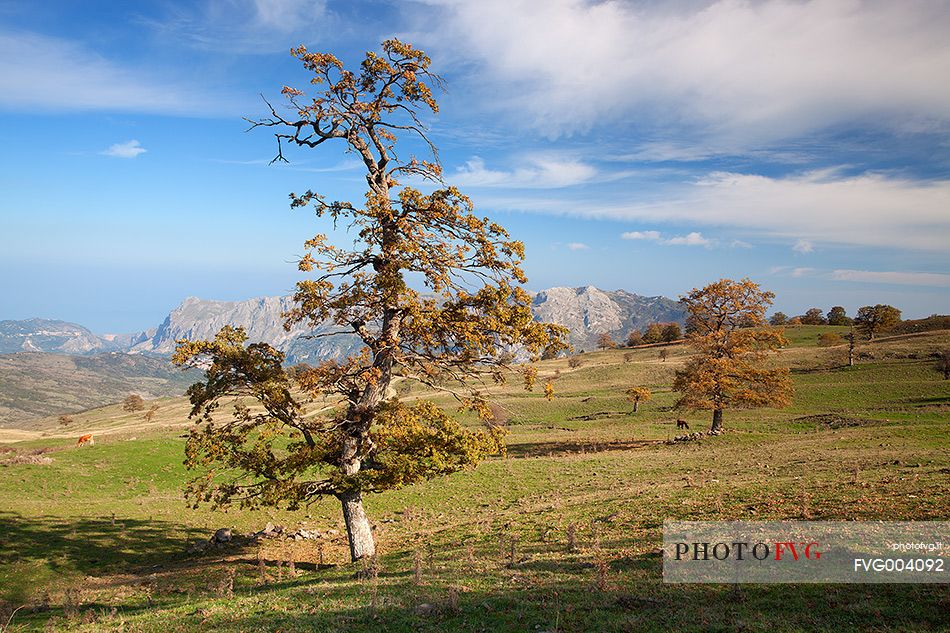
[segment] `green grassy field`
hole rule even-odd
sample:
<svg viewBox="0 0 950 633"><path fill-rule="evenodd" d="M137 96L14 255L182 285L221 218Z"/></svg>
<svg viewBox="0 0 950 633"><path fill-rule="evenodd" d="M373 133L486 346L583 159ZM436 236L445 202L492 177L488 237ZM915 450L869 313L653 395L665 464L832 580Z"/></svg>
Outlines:
<svg viewBox="0 0 950 633"><path fill-rule="evenodd" d="M157 631L632 631L647 630L724 631L934 631L950 629L950 589L945 585L663 585L660 547L663 519L950 520L950 381L942 381L927 354L950 346L950 331L891 338L862 346L859 365L846 368L847 347L816 348L818 332L843 328L803 326L789 329L790 347L780 353L792 368L797 393L789 409L726 412L726 435L672 445L662 442L675 435L671 377L688 350L673 344L664 362L655 348L588 353L575 370L563 359L540 364L541 378L553 378L558 397L552 402L518 389L517 380L493 393L509 415L509 454L453 476L367 499L381 554L375 568L344 563L344 541L266 542L265 546L188 554L188 544L226 526L242 533L261 529L267 521L294 527L343 530L337 501L327 499L298 512L189 509L183 499L183 431L188 403L166 399L151 426L114 406L82 413L65 433L50 419L36 424L28 441L10 443L0 460L46 449L37 462L0 465L0 597L6 616L19 605L8 630ZM631 385L649 386L655 396L634 416L621 391ZM91 428L98 434L95 447L74 448L75 436ZM709 426L706 412L685 415L694 431Z"/></svg>

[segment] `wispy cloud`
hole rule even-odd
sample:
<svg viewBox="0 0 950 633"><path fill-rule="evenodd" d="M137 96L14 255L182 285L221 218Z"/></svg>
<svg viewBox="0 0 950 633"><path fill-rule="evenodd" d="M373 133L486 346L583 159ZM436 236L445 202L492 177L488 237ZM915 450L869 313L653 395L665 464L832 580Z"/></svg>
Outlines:
<svg viewBox="0 0 950 633"><path fill-rule="evenodd" d="M533 155L522 158L524 165L509 171L489 169L481 157L475 155L446 179L455 184L472 187L546 188L558 188L576 185L591 181L599 173L595 167L575 159L543 155Z"/></svg>
<svg viewBox="0 0 950 633"><path fill-rule="evenodd" d="M651 231L635 231L625 232L621 234L621 238L627 240L648 240L655 241L660 239L661 235L659 231L649 230Z"/></svg>
<svg viewBox="0 0 950 633"><path fill-rule="evenodd" d="M814 246L812 242L808 240L802 239L798 239L792 247L793 251L804 254L810 253L814 251Z"/></svg>
<svg viewBox="0 0 950 633"><path fill-rule="evenodd" d="M104 155L118 158L129 159L135 158L148 151L142 146L139 141L134 139L123 143L112 144L108 149L99 152Z"/></svg>
<svg viewBox="0 0 950 633"><path fill-rule="evenodd" d="M542 4L521 0L482 0L475 2L428 0L427 17L431 20L432 5L440 5L446 18L442 28L418 35L439 49L476 63L483 70L472 78L485 88L485 100L498 103L552 135L588 129L600 124L633 118L642 123L694 128L721 142L756 145L872 115L896 127L910 115L946 121L950 116L950 83L939 80L950 72L949 13L944 2L909 0L901 3L852 1L838 2L776 0L657 3L653 2L601 2L593 0L551 0ZM661 157L683 149L669 146L654 148ZM685 149L686 156L704 156L704 150Z"/></svg>
<svg viewBox="0 0 950 633"><path fill-rule="evenodd" d="M700 232L691 232L686 235L673 237L666 240L664 243L671 245L700 246L709 246L713 243L709 239L705 238Z"/></svg>
<svg viewBox="0 0 950 633"><path fill-rule="evenodd" d="M791 277L799 278L803 277L808 276L816 272L816 269L808 267L797 267L792 269L789 273Z"/></svg>
<svg viewBox="0 0 950 633"><path fill-rule="evenodd" d="M838 269L831 272L831 279L839 281L925 286L938 287L950 287L950 274L917 272L881 271L852 270L848 269Z"/></svg>
<svg viewBox="0 0 950 633"><path fill-rule="evenodd" d="M691 232L685 235L675 236L664 239L659 231L650 230L648 231L637 231L625 232L621 234L621 238L627 240L640 240L651 241L666 245L681 246L704 246L708 247L713 245L713 240L706 238L699 232Z"/></svg>
<svg viewBox="0 0 950 633"><path fill-rule="evenodd" d="M566 245L568 249L572 251L576 251L589 250L589 245L579 242L571 242Z"/></svg>
<svg viewBox="0 0 950 633"><path fill-rule="evenodd" d="M152 73L111 61L89 50L79 43L29 32L0 31L0 108L11 109L70 111L85 110L129 111L171 114L201 114L208 111L207 104L200 95L208 93L182 82L158 78ZM217 113L221 105L219 98Z"/></svg>
<svg viewBox="0 0 950 633"><path fill-rule="evenodd" d="M741 228L746 235L755 234L809 242L813 245L825 243L946 251L950 227L950 180L920 181L890 174L869 172L857 175L844 175L839 170L827 169L778 177L728 172L714 172L693 181L658 185L646 200L631 202L606 193L596 197L564 196L505 197L487 201L497 208L630 221L683 223Z"/></svg>

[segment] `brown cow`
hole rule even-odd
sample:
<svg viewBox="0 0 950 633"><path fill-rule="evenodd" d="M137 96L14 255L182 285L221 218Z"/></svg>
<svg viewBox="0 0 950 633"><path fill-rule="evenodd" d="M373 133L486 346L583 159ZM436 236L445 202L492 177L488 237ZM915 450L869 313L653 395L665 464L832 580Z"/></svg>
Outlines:
<svg viewBox="0 0 950 633"><path fill-rule="evenodd" d="M94 445L94 440L92 434L87 434L80 437L77 443L77 446L82 446L87 444Z"/></svg>
<svg viewBox="0 0 950 633"><path fill-rule="evenodd" d="M689 430L690 427L686 421L679 418L676 422L677 429L684 429Z"/></svg>

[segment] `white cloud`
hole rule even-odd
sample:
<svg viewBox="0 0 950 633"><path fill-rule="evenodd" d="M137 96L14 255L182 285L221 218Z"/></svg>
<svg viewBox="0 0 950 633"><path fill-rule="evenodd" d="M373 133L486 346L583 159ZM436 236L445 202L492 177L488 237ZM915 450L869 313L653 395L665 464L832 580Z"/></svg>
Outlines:
<svg viewBox="0 0 950 633"><path fill-rule="evenodd" d="M831 279L838 281L849 281L858 282L941 287L950 287L950 274L914 272L882 271L873 271L838 269L831 272Z"/></svg>
<svg viewBox="0 0 950 633"><path fill-rule="evenodd" d="M749 249L754 247L749 243L742 240L735 239L730 242L729 246L733 248L738 248Z"/></svg>
<svg viewBox="0 0 950 633"><path fill-rule="evenodd" d="M158 113L187 114L207 111L205 102L198 96L207 92L178 82L160 79L140 70L114 63L71 41L25 32L0 32L0 108L25 109L50 109L58 112L84 110L134 111ZM221 104L217 104L219 114Z"/></svg>
<svg viewBox="0 0 950 633"><path fill-rule="evenodd" d="M652 241L667 245L682 246L711 246L713 241L704 237L698 232L691 232L685 235L672 237L664 239L659 231L651 230L649 231L635 231L625 232L621 234L621 238L627 240L639 240Z"/></svg>
<svg viewBox="0 0 950 633"><path fill-rule="evenodd" d="M691 232L686 235L673 237L663 241L665 244L674 245L697 246L709 246L713 243L708 239L703 237L701 233L697 232Z"/></svg>
<svg viewBox="0 0 950 633"><path fill-rule="evenodd" d="M793 251L805 254L813 252L814 248L813 244L810 240L800 239L791 247Z"/></svg>
<svg viewBox="0 0 950 633"><path fill-rule="evenodd" d="M588 250L589 246L587 244L578 242L571 242L566 245L569 250L575 251Z"/></svg>
<svg viewBox="0 0 950 633"><path fill-rule="evenodd" d="M659 240L661 236L660 232L651 230L652 231L635 231L625 232L621 234L621 238L627 240L650 240L654 241Z"/></svg>
<svg viewBox="0 0 950 633"><path fill-rule="evenodd" d="M775 178L753 174L716 172L691 183L673 183L651 192L645 201L630 202L604 198L596 199L567 196L551 197L480 199L480 204L509 209L629 221L688 223L720 227L740 227L745 233L825 243L945 251L950 238L950 180L919 181L881 173L866 173L848 177L835 170L821 170Z"/></svg>
<svg viewBox="0 0 950 633"><path fill-rule="evenodd" d="M805 267L797 267L792 269L790 273L791 277L799 278L811 275L815 272L815 268Z"/></svg>
<svg viewBox="0 0 950 633"><path fill-rule="evenodd" d="M135 158L148 150L142 147L139 141L134 139L123 143L112 144L108 149L99 153L104 155L119 158L130 159Z"/></svg>
<svg viewBox="0 0 950 633"><path fill-rule="evenodd" d="M482 157L474 156L447 178L453 184L471 187L549 188L567 187L591 181L598 173L594 167L574 159L543 155L533 155L521 159L526 166L517 168L511 171L488 170Z"/></svg>
<svg viewBox="0 0 950 633"><path fill-rule="evenodd" d="M886 118L896 126L910 114L925 121L950 119L950 83L942 80L950 74L950 14L944 1L906 0L902 2L795 0L740 1L728 0L667 3L581 0L481 0L474 2L427 0L442 7L445 17L439 29L415 35L444 54L482 69L472 79L485 87L486 102L499 103L551 135L587 129L595 124L633 118L674 125L699 126L725 143L750 145L790 137L867 115ZM663 156L684 150L674 146L651 148ZM428 6L425 18L431 22L434 7ZM684 149L689 156L703 151Z"/></svg>

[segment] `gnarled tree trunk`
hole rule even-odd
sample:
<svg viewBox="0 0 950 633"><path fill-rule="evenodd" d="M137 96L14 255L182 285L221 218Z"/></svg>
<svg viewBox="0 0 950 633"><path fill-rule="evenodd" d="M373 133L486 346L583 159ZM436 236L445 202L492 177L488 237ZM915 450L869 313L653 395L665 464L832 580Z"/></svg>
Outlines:
<svg viewBox="0 0 950 633"><path fill-rule="evenodd" d="M711 432L720 431L722 428L723 409L715 409L713 413L713 417L712 421Z"/></svg>
<svg viewBox="0 0 950 633"><path fill-rule="evenodd" d="M375 553L375 543L370 523L363 507L361 492L349 492L337 495L341 502L347 532L352 562L365 558L372 557Z"/></svg>

